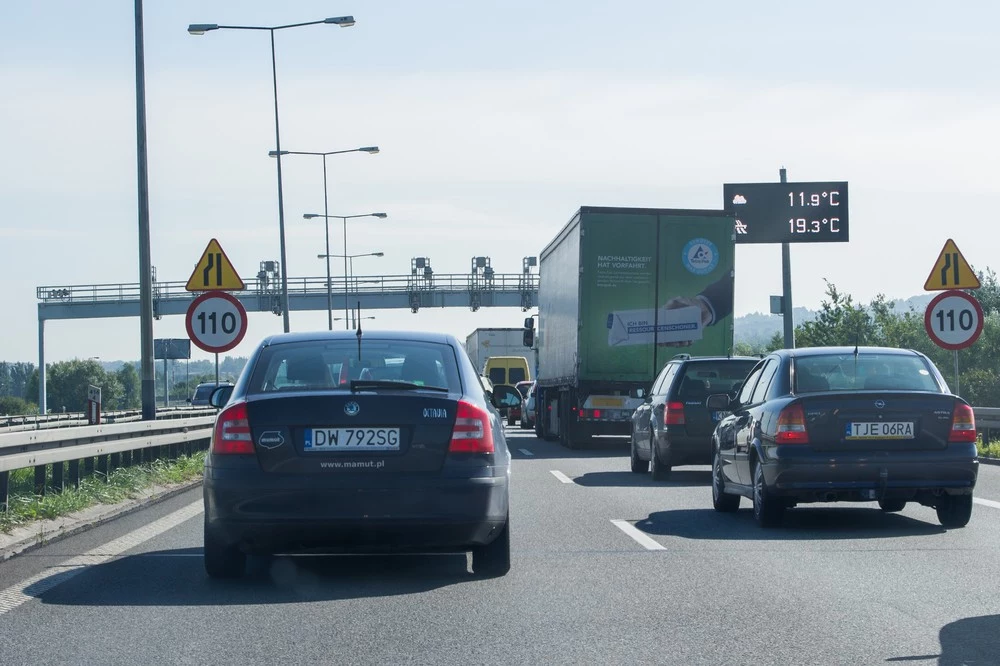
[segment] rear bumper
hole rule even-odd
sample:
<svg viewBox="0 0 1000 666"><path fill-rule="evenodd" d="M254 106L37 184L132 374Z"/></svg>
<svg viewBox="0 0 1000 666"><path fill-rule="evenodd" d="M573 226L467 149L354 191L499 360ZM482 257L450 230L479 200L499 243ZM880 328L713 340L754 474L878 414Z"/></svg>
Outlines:
<svg viewBox="0 0 1000 666"><path fill-rule="evenodd" d="M419 550L463 550L472 546L490 543L502 529L507 519L509 501L507 476L479 478L426 478L394 479L392 484L338 482L328 478L283 477L255 470L207 469L204 487L206 527L226 542L239 545L248 552L300 551L316 549L344 552L365 552Z"/></svg>
<svg viewBox="0 0 1000 666"><path fill-rule="evenodd" d="M656 433L654 440L660 460L668 461L671 466L684 465L712 464L713 448L711 435L700 437L694 437L686 435L680 435L662 431Z"/></svg>
<svg viewBox="0 0 1000 666"><path fill-rule="evenodd" d="M900 453L879 452L866 454L832 455L816 453L809 455L772 455L762 464L765 481L775 494L819 501L830 498L868 500L886 498L911 499L928 493L971 494L976 484L979 464L974 447L952 446L944 450Z"/></svg>

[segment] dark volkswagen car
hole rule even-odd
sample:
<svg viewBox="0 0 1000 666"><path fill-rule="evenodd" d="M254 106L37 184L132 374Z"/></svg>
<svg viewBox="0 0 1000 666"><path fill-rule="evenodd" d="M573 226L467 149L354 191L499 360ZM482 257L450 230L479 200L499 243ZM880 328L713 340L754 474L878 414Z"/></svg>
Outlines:
<svg viewBox="0 0 1000 666"><path fill-rule="evenodd" d="M712 500L717 511L737 511L741 496L751 498L755 518L762 527L778 525L785 509L802 502L877 501L884 512L901 511L910 500L935 509L942 526L963 527L970 519L978 466L973 408L950 392L939 371L927 357L915 351L886 348L824 347L777 351L761 361L749 375L737 398L715 394L706 401L711 409L729 409L733 413L719 424L714 435Z"/></svg>
<svg viewBox="0 0 1000 666"><path fill-rule="evenodd" d="M682 353L668 362L656 379L643 405L637 408L632 417L630 456L632 472L643 473L650 469L653 480L667 480L673 466L696 464L710 464L712 459L712 437L716 424L727 412L723 410L709 410L706 406L707 397L714 393L729 393L735 395L742 382L759 359L750 357L693 357Z"/></svg>
<svg viewBox="0 0 1000 666"><path fill-rule="evenodd" d="M235 387L218 389L212 400L219 405L232 392L217 418L205 470L204 564L210 577L233 577L243 574L247 553L329 552L472 551L474 572L481 575L503 575L510 569L509 486L510 456L497 410L490 408L482 385L461 344L451 336L421 333L324 333L283 334L265 339L253 353ZM513 387L495 386L492 406L509 406L520 403L520 394Z"/></svg>

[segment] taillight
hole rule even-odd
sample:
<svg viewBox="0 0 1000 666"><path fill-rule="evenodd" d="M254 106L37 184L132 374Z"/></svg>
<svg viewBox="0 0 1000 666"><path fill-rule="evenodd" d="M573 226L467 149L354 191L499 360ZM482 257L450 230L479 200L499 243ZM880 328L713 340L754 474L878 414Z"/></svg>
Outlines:
<svg viewBox="0 0 1000 666"><path fill-rule="evenodd" d="M595 409L592 414L593 418L598 419L602 418L601 417L601 413L602 413L600 409Z"/></svg>
<svg viewBox="0 0 1000 666"><path fill-rule="evenodd" d="M248 419L246 403L240 402L230 406L221 412L217 418L212 445L212 453L216 455L253 454L254 451Z"/></svg>
<svg viewBox="0 0 1000 666"><path fill-rule="evenodd" d="M777 423L776 440L778 444L809 444L809 438L806 429L806 422L804 410L801 404L794 404L787 407L780 412Z"/></svg>
<svg viewBox="0 0 1000 666"><path fill-rule="evenodd" d="M664 426L675 425L685 425L684 403L680 402L668 402L665 407L664 416Z"/></svg>
<svg viewBox="0 0 1000 666"><path fill-rule="evenodd" d="M455 453L494 453L494 445L488 411L470 402L458 401L456 419L448 452Z"/></svg>
<svg viewBox="0 0 1000 666"><path fill-rule="evenodd" d="M949 435L948 441L951 443L958 443L973 442L977 441L977 436L973 409L969 405L962 403L957 403L954 407L953 412L951 429Z"/></svg>

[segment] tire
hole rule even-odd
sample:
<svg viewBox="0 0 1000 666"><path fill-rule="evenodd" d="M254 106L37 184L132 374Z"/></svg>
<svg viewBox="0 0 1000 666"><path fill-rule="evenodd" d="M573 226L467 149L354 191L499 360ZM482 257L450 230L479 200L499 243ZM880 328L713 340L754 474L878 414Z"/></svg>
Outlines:
<svg viewBox="0 0 1000 666"><path fill-rule="evenodd" d="M226 543L210 530L206 524L204 528L204 564L206 572L210 578L221 579L235 579L243 576L246 569L246 555L234 545Z"/></svg>
<svg viewBox="0 0 1000 666"><path fill-rule="evenodd" d="M907 501L900 499L890 499L886 500L879 500L878 504L882 511L888 513L893 513L901 511L905 508Z"/></svg>
<svg viewBox="0 0 1000 666"><path fill-rule="evenodd" d="M721 463L718 452L713 456L712 471L712 481L713 507L717 512L728 513L737 512L742 498L738 495L727 494L725 491L725 482L722 474Z"/></svg>
<svg viewBox="0 0 1000 666"><path fill-rule="evenodd" d="M515 419L513 415L509 414L508 413L507 420L507 426L511 426L515 425Z"/></svg>
<svg viewBox="0 0 1000 666"><path fill-rule="evenodd" d="M634 434L630 438L630 468L632 473L644 473L648 472L649 466L649 462L639 458L636 446Z"/></svg>
<svg viewBox="0 0 1000 666"><path fill-rule="evenodd" d="M545 440L545 436L542 430L542 426L540 420L535 420L534 427L534 431L537 438Z"/></svg>
<svg viewBox="0 0 1000 666"><path fill-rule="evenodd" d="M509 513L501 533L490 544L472 547L472 566L474 574L485 577L498 577L506 575L510 569L510 522Z"/></svg>
<svg viewBox="0 0 1000 666"><path fill-rule="evenodd" d="M937 516L942 526L949 528L958 528L966 526L970 520L973 506L973 496L970 494L966 495L944 495L939 499L936 508Z"/></svg>
<svg viewBox="0 0 1000 666"><path fill-rule="evenodd" d="M762 465L755 459L753 467L753 508L754 516L760 527L765 528L775 527L780 525L785 507L779 499L770 494L763 476Z"/></svg>
<svg viewBox="0 0 1000 666"><path fill-rule="evenodd" d="M650 440L650 471L653 480L660 482L668 480L671 472L671 466L663 462L659 455L652 434Z"/></svg>

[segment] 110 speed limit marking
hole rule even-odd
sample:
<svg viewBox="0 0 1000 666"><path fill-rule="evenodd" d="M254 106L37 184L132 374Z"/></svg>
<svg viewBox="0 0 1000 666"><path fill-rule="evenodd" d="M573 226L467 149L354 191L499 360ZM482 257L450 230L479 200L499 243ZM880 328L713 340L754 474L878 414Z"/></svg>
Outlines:
<svg viewBox="0 0 1000 666"><path fill-rule="evenodd" d="M963 291L951 290L940 293L928 304L925 314L925 329L934 343L947 350L959 350L970 346L978 339L983 330L984 316L982 309L975 297Z"/></svg>
<svg viewBox="0 0 1000 666"><path fill-rule="evenodd" d="M231 350L241 342L247 332L247 315L245 309L238 299L228 293L216 291L205 293L193 300L186 313L186 330L192 342L202 350L213 353L220 353Z"/></svg>

